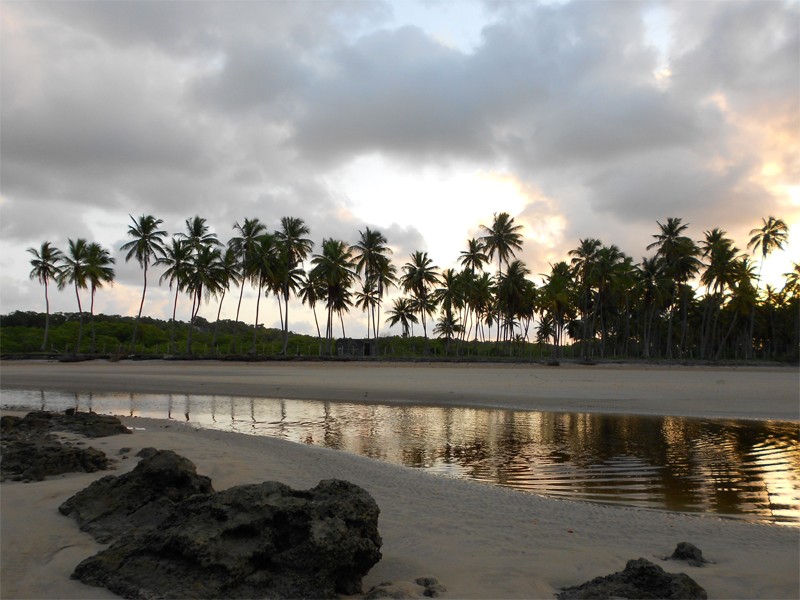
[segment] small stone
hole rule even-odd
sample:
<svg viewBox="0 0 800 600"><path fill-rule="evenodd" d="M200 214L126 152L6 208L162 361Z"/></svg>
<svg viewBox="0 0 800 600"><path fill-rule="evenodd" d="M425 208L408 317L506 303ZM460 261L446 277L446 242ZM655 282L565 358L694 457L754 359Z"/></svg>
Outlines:
<svg viewBox="0 0 800 600"><path fill-rule="evenodd" d="M684 560L691 566L700 567L709 562L703 558L702 551L691 543L687 542L680 542L671 556L666 559L669 560Z"/></svg>

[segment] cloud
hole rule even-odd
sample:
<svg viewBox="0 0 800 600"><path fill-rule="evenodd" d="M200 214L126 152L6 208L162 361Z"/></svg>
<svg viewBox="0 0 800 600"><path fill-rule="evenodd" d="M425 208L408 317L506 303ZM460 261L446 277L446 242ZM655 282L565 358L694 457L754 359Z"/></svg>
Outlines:
<svg viewBox="0 0 800 600"><path fill-rule="evenodd" d="M698 233L715 225L729 230L741 247L747 231L769 212L800 224L800 160L800 6L794 1L671 3L564 2L554 3L484 2L463 11L471 18L469 44L448 44L442 23L461 14L451 5L424 4L425 10L397 10L402 26L393 26L391 2L3 2L0 106L2 306L39 302L37 286L19 287L28 274L24 249L46 239L64 247L67 238L91 237L118 248L131 214L153 213L174 233L195 213L204 217L225 242L235 221L258 216L273 230L283 215L304 218L318 247L325 236L353 241L368 223L385 232L400 264L413 250L435 248L434 260L441 264L457 256L462 244L442 240L465 239L496 211L511 210L529 230L524 257L535 264L554 261L585 237L598 237L638 257L659 220L679 215ZM122 308L136 295L140 273L117 254L120 284L106 296ZM520 192L508 196L496 181L489 186L480 174L504 174ZM153 307L169 307L169 294L153 289Z"/></svg>

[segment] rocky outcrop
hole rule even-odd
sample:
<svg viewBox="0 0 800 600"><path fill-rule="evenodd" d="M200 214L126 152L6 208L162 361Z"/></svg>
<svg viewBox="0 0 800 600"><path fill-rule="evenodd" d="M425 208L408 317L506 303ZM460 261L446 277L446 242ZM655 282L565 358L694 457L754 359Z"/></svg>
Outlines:
<svg viewBox="0 0 800 600"><path fill-rule="evenodd" d="M662 568L643 558L628 561L624 570L604 577L598 577L581 585L562 589L557 595L558 600L597 599L623 598L630 599L679 599L690 600L707 598L707 592L690 577L684 573L674 574L665 572Z"/></svg>
<svg viewBox="0 0 800 600"><path fill-rule="evenodd" d="M131 434L130 430L121 423L117 417L89 412L78 412L71 408L62 413L58 413L47 411L31 411L22 418L14 416L3 416L0 420L0 429L4 437L15 432L39 432L44 433L58 431L72 432L90 438L98 438L121 434Z"/></svg>
<svg viewBox="0 0 800 600"><path fill-rule="evenodd" d="M34 411L22 417L7 415L0 418L2 458L0 465L0 480L39 481L50 475L57 475L69 472L92 472L108 469L112 463L103 452L93 448L82 448L70 443L61 443L54 433L59 431L77 433L86 437L96 438L130 432L117 418L93 413L77 413L71 409L68 415L43 411Z"/></svg>
<svg viewBox="0 0 800 600"><path fill-rule="evenodd" d="M76 519L81 529L88 532L99 542L106 543L127 535L159 527L171 514L174 507L183 500L196 494L207 495L214 492L209 478L197 474L195 465L187 459L169 450L159 451L153 448L145 448L137 456L145 456L132 472L119 476L106 476L96 481L67 500L59 508L60 512Z"/></svg>
<svg viewBox="0 0 800 600"><path fill-rule="evenodd" d="M325 480L309 491L297 491L277 482L238 486L215 494L196 494L175 504L168 518L159 520L160 526L121 537L107 549L79 564L72 576L88 584L102 586L126 598L331 598L339 594L359 594L363 577L380 558L381 539L377 527L379 509L373 498L363 489L347 481Z"/></svg>

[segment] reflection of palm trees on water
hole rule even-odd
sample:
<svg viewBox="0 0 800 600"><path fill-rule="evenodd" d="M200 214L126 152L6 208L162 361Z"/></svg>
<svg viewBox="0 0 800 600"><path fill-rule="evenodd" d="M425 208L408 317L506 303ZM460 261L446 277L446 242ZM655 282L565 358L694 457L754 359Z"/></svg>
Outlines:
<svg viewBox="0 0 800 600"><path fill-rule="evenodd" d="M797 425L792 423L582 414L561 414L454 407L444 408L413 406L355 405L325 402L185 395L182 405L185 420L195 426L272 436L347 451L399 464L551 495L673 510L755 515L761 519L800 525L800 443ZM172 419L176 400L172 395L32 393L4 391L4 401L11 405L56 410L71 408L114 414ZM218 418L227 403L231 420Z"/></svg>

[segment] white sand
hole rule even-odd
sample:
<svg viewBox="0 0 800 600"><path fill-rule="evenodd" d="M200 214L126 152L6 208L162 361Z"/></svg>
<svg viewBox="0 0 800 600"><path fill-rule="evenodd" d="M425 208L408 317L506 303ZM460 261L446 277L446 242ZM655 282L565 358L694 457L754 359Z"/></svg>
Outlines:
<svg viewBox="0 0 800 600"><path fill-rule="evenodd" d="M337 451L266 438L211 431L197 431L171 422L124 418L125 424L137 428L133 435L99 439L90 443L113 457L123 446L169 448L191 459L219 490L236 484L275 479L299 488L313 487L321 478L345 478L366 488L381 506L380 531L383 538L383 558L364 579L364 590L384 580L410 580L423 575L435 575L449 590L445 598L552 598L557 589L622 569L629 558L647 557L669 571L689 573L714 598L800 598L800 530L793 528L549 499L478 483L435 476ZM109 363L51 364L3 363L0 378L1 387L107 391L118 390L272 396L353 400L356 393L369 400L444 403L541 409L798 419L798 382L796 369L738 369L579 367L573 368L403 365L393 366L341 364ZM56 510L60 503L103 473L65 476L38 483L5 483L0 487L2 507L0 595L4 598L114 598L114 594L67 579L76 563L101 548ZM699 568L664 560L681 540L695 543L714 564ZM133 468L136 459L120 460L117 474Z"/></svg>

